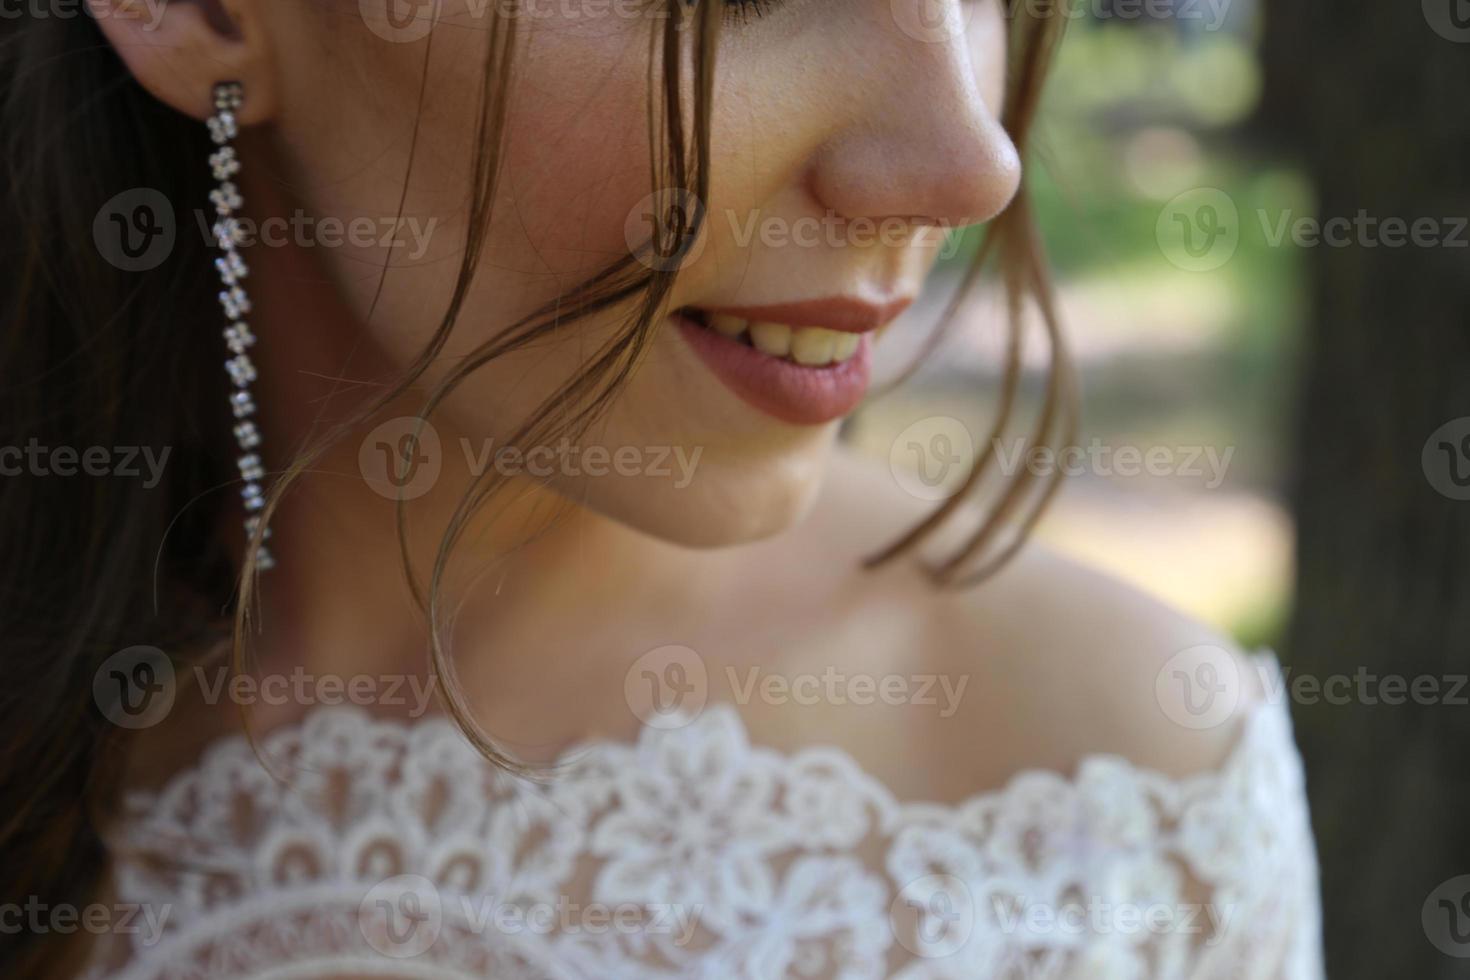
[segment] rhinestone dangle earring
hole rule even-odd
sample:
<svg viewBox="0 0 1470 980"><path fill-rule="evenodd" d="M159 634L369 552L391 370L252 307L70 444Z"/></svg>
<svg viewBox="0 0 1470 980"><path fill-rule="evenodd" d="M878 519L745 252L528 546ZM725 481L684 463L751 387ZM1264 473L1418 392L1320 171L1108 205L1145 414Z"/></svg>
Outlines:
<svg viewBox="0 0 1470 980"><path fill-rule="evenodd" d="M248 296L241 284L249 272L237 249L244 237L236 214L244 202L232 177L240 171L240 163L232 143L238 132L236 113L243 101L243 86L235 81L216 85L213 92L215 113L206 121L213 141L219 148L208 160L218 185L209 195L217 217L212 229L221 255L214 264L222 283L219 299L227 322L223 335L231 357L224 365L234 388L229 399L235 420L234 434L241 453L237 461L243 484L241 495L247 516L245 522L247 542L254 539L265 503L264 489L265 469L260 452L261 436L254 420L256 409L249 387L258 374L247 350L256 342L245 319L252 309ZM271 568L275 561L263 543L257 554L257 567L262 570ZM270 536L267 527L261 541Z"/></svg>

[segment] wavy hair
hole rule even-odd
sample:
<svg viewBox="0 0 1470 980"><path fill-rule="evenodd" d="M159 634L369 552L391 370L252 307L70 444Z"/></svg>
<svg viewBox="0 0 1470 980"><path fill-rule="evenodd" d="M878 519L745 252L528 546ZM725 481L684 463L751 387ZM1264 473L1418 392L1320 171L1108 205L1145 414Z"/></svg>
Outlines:
<svg viewBox="0 0 1470 980"><path fill-rule="evenodd" d="M232 634L236 668L242 666L257 572L251 547L241 565L216 533L237 481L222 407L226 391L213 332L195 328L218 315L211 287L196 274L211 258L201 237L181 234L167 262L147 272L122 272L86 243L102 205L124 188L157 187L184 213L211 190L199 164L211 150L201 125L159 104L135 82L90 18L37 16L29 7L0 43L0 358L0 446L168 446L173 455L157 487L123 479L56 479L25 473L0 479L0 632L7 682L0 693L0 837L10 894L80 905L107 886L104 817L114 804L127 735L104 717L93 697L93 679L107 656L144 638L170 651L205 650ZM587 314L631 308L623 329L519 426L511 445L545 444L584 432L610 404L648 349L676 276L627 257L491 339L433 387L420 414L428 419L460 381L494 359L575 327ZM652 185L709 200L712 109L723 4L662 0L671 12L650 42ZM1008 297L1010 323L997 415L987 447L1016 422L1024 307L1035 304L1050 342L1052 368L1028 438L1036 445L1070 443L1076 398L1029 199L1024 189L990 227L945 321L993 260ZM304 449L277 477L266 507L267 520L296 480L340 438L413 386L444 351L479 263L497 186L517 37L509 4L491 4L464 256L448 307L431 340L398 379L360 412ZM1003 487L963 546L928 570L939 585L967 585L994 571L1017 549L1056 487L1026 471ZM1024 150L1064 18L1053 7L1017 2L1010 15L1009 70L1001 122ZM460 500L426 582L409 581L429 621L432 673L453 681L445 641L444 570L467 524L504 482L492 467ZM49 935L0 934L0 958L25 976L66 975L82 951ZM872 557L870 567L894 560L930 537L977 494L992 457L977 459L962 488L916 528ZM483 733L454 683L439 683L446 710L487 758L513 771L525 768ZM660 217L654 243L678 242L698 233L701 217L673 210Z"/></svg>

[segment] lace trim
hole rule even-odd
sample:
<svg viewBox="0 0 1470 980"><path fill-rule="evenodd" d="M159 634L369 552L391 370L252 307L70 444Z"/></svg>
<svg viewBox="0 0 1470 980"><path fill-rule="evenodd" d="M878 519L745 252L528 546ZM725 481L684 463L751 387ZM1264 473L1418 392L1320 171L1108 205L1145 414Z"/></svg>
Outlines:
<svg viewBox="0 0 1470 980"><path fill-rule="evenodd" d="M173 978L375 976L473 977L1006 978L1321 978L1316 868L1299 762L1285 705L1268 703L1251 713L1228 761L1217 771L1175 781L1112 756L1088 757L1072 777L1032 770L956 806L901 802L839 749L813 747L788 756L752 744L735 708L713 705L683 727L644 731L636 744L591 743L564 755L565 773L544 786L507 776L485 763L445 719L406 724L375 719L357 708L325 708L263 739L265 754L290 783L272 778L243 737L223 739L158 793L128 796L117 875L120 899L169 913L159 937L137 935L111 955L130 962L127 977Z"/></svg>

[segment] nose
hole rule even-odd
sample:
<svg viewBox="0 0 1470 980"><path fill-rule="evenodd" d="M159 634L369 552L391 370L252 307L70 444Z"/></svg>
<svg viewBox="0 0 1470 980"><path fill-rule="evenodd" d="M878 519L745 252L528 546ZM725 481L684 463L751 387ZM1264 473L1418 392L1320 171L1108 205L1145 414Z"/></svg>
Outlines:
<svg viewBox="0 0 1470 980"><path fill-rule="evenodd" d="M1001 213L1017 192L1022 174L1018 150L981 92L980 73L1000 75L1002 64L976 65L979 54L962 31L948 40L917 40L887 26L875 28L883 43L882 70L863 75L877 84L864 84L862 93L850 93L855 110L844 127L834 133L816 150L809 175L811 191L823 206L848 219L906 219L916 223L956 227L984 222ZM996 59L1004 59L1004 43L988 46Z"/></svg>

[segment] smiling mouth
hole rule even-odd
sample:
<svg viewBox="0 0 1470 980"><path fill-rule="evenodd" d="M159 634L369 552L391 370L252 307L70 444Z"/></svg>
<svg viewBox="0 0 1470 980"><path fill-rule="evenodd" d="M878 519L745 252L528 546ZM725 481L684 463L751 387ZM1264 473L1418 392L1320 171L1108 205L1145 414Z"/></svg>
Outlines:
<svg viewBox="0 0 1470 980"><path fill-rule="evenodd" d="M818 368L848 362L858 354L863 342L862 333L811 326L795 327L786 324L767 321L755 321L729 314L687 309L679 312L685 319L730 340L769 356L801 367Z"/></svg>
<svg viewBox="0 0 1470 980"><path fill-rule="evenodd" d="M846 297L773 306L734 308L683 308L672 316L685 340L716 378L749 405L781 421L795 425L824 425L855 411L867 392L871 371L873 333L893 320L909 305L906 299L879 305Z"/></svg>

